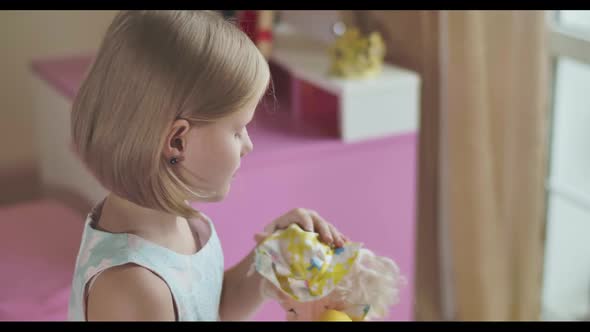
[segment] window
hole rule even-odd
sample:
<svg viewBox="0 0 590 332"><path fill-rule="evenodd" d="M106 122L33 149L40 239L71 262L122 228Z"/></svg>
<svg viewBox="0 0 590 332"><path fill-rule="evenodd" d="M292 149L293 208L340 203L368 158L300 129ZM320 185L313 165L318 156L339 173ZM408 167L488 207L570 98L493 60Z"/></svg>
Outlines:
<svg viewBox="0 0 590 332"><path fill-rule="evenodd" d="M543 318L549 320L590 320L590 314L590 11L550 11L548 15L548 24L552 70L552 111L549 172L547 182L547 228L542 303Z"/></svg>

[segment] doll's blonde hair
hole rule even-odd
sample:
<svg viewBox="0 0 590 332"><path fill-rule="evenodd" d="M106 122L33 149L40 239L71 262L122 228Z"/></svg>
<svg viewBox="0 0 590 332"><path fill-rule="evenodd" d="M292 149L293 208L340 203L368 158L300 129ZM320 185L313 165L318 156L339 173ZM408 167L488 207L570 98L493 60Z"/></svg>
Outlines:
<svg viewBox="0 0 590 332"><path fill-rule="evenodd" d="M327 295L333 303L342 304L346 306L347 304L354 305L366 304L370 305L370 309L365 319L379 319L387 316L391 307L399 302L399 298L400 288L406 284L406 280L400 273L399 267L389 257L379 256L364 247L359 250L358 258L348 274L338 283L333 291ZM261 291L264 297L278 300L282 297L281 291L268 281L263 280L261 286Z"/></svg>
<svg viewBox="0 0 590 332"><path fill-rule="evenodd" d="M116 16L108 29L95 59L74 101L71 117L72 138L75 150L89 169L106 189L138 205L190 218L199 215L186 202L200 198L182 175L171 168L162 151L170 125L177 119L184 118L194 125L205 125L238 110L252 99L261 97L265 91L270 77L267 63L253 42L236 26L214 11L123 11Z"/></svg>

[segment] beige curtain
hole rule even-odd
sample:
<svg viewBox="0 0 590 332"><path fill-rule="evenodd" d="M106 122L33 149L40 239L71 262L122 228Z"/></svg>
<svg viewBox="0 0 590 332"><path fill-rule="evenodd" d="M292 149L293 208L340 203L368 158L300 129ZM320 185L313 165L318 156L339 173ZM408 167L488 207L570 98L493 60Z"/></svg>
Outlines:
<svg viewBox="0 0 590 332"><path fill-rule="evenodd" d="M542 272L544 217L544 179L546 170L548 58L546 51L544 16L543 11L512 11L492 12L469 11L442 13L443 25L444 54L442 68L444 74L442 132L446 140L446 156L442 165L446 172L446 185L442 186L441 195L447 197L443 217L448 222L450 233L453 284L457 319L474 320L534 320L539 319Z"/></svg>
<svg viewBox="0 0 590 332"><path fill-rule="evenodd" d="M543 182L546 170L547 132L547 88L548 59L546 52L544 13L540 11L360 11L354 15L354 22L364 30L380 30L388 43L389 62L416 70L423 79L419 165L418 233L416 295L416 319L421 320L455 319L460 320L534 320L539 319L543 253L544 195ZM447 244L449 257L445 257L443 242Z"/></svg>

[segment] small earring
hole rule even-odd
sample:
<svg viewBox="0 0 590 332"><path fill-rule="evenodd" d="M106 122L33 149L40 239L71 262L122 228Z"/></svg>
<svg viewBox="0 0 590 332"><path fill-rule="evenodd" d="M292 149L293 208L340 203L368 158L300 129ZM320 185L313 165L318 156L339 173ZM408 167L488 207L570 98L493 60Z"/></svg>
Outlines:
<svg viewBox="0 0 590 332"><path fill-rule="evenodd" d="M170 160L170 164L172 165L176 165L178 162L182 160L182 157L172 157Z"/></svg>

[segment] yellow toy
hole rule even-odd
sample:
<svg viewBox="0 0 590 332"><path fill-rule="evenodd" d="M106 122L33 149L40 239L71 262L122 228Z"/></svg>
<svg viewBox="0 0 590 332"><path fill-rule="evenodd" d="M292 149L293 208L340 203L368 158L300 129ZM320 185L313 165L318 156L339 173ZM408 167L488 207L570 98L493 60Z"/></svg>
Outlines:
<svg viewBox="0 0 590 332"><path fill-rule="evenodd" d="M329 310L325 310L321 315L320 314L319 321L352 321L352 319L346 314L342 312L335 310L331 309L327 309Z"/></svg>
<svg viewBox="0 0 590 332"><path fill-rule="evenodd" d="M360 243L348 242L339 248L333 248L319 241L317 233L305 231L295 224L291 224L287 229L277 231L261 242L255 249L255 260L250 273L255 271L264 277L261 287L263 296L277 300L287 313L287 320L294 321L359 321L385 317L390 306L398 302L400 286L406 281L400 276L398 266L389 258L376 255L369 250L363 248Z"/></svg>
<svg viewBox="0 0 590 332"><path fill-rule="evenodd" d="M345 31L335 42L329 50L329 54L331 59L331 67L329 73L331 76L354 79L374 77L380 73L385 56L385 45L381 36L378 32L373 32L367 37L362 36L357 28L350 28Z"/></svg>

